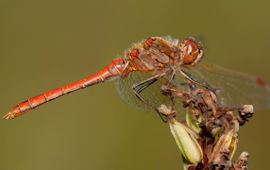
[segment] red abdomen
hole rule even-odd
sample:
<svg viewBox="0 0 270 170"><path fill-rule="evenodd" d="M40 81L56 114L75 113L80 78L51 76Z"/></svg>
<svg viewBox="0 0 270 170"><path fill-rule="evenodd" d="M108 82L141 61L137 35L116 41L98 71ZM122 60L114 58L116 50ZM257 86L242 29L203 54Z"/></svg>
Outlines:
<svg viewBox="0 0 270 170"><path fill-rule="evenodd" d="M11 119L23 114L24 113L39 106L66 94L98 83L103 82L114 77L120 76L122 74L123 70L125 67L125 60L121 59L117 59L110 62L112 63L108 65L104 68L95 74L88 77L84 79L68 85L49 91L28 99L20 103L16 106L2 118L6 119Z"/></svg>

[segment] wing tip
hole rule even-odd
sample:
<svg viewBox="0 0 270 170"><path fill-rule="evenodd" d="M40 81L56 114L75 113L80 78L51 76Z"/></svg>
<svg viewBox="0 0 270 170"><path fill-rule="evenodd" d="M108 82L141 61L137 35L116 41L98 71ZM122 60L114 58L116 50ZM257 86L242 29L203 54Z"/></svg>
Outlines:
<svg viewBox="0 0 270 170"><path fill-rule="evenodd" d="M265 89L269 89L269 85L260 78L256 78L256 84Z"/></svg>

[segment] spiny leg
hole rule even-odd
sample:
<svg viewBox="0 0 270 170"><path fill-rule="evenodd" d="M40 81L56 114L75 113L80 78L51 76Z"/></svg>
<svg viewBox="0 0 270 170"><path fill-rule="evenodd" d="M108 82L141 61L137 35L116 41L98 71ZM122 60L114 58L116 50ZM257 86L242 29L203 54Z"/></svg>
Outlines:
<svg viewBox="0 0 270 170"><path fill-rule="evenodd" d="M167 86L170 87L170 86L175 87L172 82L173 82L175 78L176 71L173 67L171 70L171 74L168 83L167 81ZM175 104L175 100L174 96L170 96L170 98L172 102L172 108L174 109Z"/></svg>
<svg viewBox="0 0 270 170"><path fill-rule="evenodd" d="M170 82L174 81L176 72L175 68L171 68L170 74L169 81Z"/></svg>
<svg viewBox="0 0 270 170"><path fill-rule="evenodd" d="M145 101L143 97L142 97L140 93L154 83L160 78L164 76L166 74L164 73L161 74L158 74L154 76L142 81L138 83L133 85L132 88L136 96L140 100L153 109L156 110L160 117L163 122L167 122L167 119L163 117L165 116L161 114L156 107Z"/></svg>
<svg viewBox="0 0 270 170"><path fill-rule="evenodd" d="M179 69L180 74L184 76L187 80L193 83L203 87L214 92L216 90L214 89L206 82L201 82L198 80L194 78L189 74L188 73L181 69Z"/></svg>
<svg viewBox="0 0 270 170"><path fill-rule="evenodd" d="M164 76L166 74L164 73L160 74L158 74L154 76L142 81L138 83L133 85L132 88L137 98L138 97L141 101L145 102L144 98L140 95L141 92L154 83L160 78Z"/></svg>

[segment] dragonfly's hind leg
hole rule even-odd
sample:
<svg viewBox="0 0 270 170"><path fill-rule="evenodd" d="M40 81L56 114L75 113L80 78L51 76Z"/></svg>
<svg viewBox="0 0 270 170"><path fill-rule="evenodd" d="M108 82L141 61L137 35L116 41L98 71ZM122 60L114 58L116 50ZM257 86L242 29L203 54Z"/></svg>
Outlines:
<svg viewBox="0 0 270 170"><path fill-rule="evenodd" d="M142 97L140 93L148 87L157 81L157 80L165 75L165 73L161 73L163 74L159 74L149 78L138 83L133 85L132 88L137 98L138 97L141 101L145 102L144 98Z"/></svg>
<svg viewBox="0 0 270 170"><path fill-rule="evenodd" d="M146 102L140 93L154 83L160 78L164 76L166 74L164 73L160 74L159 74L142 81L138 83L133 85L132 88L136 96L136 97L147 105L155 110L156 110L163 122L167 122L167 119L157 110L159 109L155 107L150 104L151 103Z"/></svg>

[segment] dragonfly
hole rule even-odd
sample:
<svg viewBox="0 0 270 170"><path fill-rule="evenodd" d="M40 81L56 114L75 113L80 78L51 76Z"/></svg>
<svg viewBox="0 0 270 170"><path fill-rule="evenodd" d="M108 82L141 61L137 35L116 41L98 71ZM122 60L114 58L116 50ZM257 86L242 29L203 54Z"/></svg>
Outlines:
<svg viewBox="0 0 270 170"><path fill-rule="evenodd" d="M261 110L270 108L270 87L258 77L235 71L216 65L203 62L204 50L202 44L191 37L185 38L181 40L168 37L150 37L137 43L133 44L131 48L127 50L121 58L112 60L112 62L96 73L79 81L49 91L28 99L18 104L10 111L4 115L3 119L12 119L21 115L41 105L72 92L97 84L111 80L116 80L117 91L123 99L132 105L140 108L154 110L161 104L171 103L174 101L167 96L164 96L160 90L161 86L165 84L184 89L187 82L213 91L218 94L220 103L233 106L237 106L245 104L253 104L257 110Z"/></svg>

